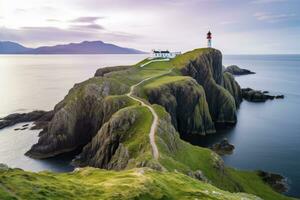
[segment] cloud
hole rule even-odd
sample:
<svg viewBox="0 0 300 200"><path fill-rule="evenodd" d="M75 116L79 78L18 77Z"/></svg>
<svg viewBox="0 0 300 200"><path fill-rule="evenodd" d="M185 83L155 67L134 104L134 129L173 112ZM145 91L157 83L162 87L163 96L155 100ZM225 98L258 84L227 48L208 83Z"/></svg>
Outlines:
<svg viewBox="0 0 300 200"><path fill-rule="evenodd" d="M74 22L79 23L77 22L82 23L93 23L97 20L99 19L103 19L105 17L93 17L87 16L89 17L79 17L72 20L70 20L70 22Z"/></svg>
<svg viewBox="0 0 300 200"><path fill-rule="evenodd" d="M275 22L289 19L296 16L294 13L288 14L275 14L264 12L258 12L254 14L254 17L258 20L260 21Z"/></svg>
<svg viewBox="0 0 300 200"><path fill-rule="evenodd" d="M92 40L115 41L119 42L128 41L132 41L138 38L139 36L127 33L115 32L105 31L100 27L88 25L86 25L90 27L76 27L78 28L71 27L67 29L63 29L54 27L22 27L18 29L7 28L5 27L0 27L0 36L1 40L15 41L22 43L38 45L45 45L44 41L47 41L47 44L65 43L66 41L71 42L71 41L78 42L86 40Z"/></svg>
<svg viewBox="0 0 300 200"><path fill-rule="evenodd" d="M71 28L73 29L82 30L89 29L104 30L104 27L100 25L96 24L89 24L85 25L72 25Z"/></svg>
<svg viewBox="0 0 300 200"><path fill-rule="evenodd" d="M49 18L51 19L47 19L46 21L51 22L61 22L61 20L55 19Z"/></svg>
<svg viewBox="0 0 300 200"><path fill-rule="evenodd" d="M239 22L235 20L227 20L229 21L223 21L219 23L222 25L224 25L235 24Z"/></svg>

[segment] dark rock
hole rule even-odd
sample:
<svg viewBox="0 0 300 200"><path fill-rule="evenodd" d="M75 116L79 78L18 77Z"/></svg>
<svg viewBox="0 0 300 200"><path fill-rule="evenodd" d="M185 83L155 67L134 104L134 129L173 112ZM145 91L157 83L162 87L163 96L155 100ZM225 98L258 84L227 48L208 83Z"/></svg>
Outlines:
<svg viewBox="0 0 300 200"><path fill-rule="evenodd" d="M113 116L108 122L104 124L90 143L85 146L80 154L72 161L73 165L81 167L88 166L92 166L102 168L111 169L115 169L120 170L126 167L130 157L129 156L128 149L121 143L125 142L126 137L130 128L136 121L139 116L135 109L130 109L128 110L121 110L118 114Z"/></svg>
<svg viewBox="0 0 300 200"><path fill-rule="evenodd" d="M70 90L68 95L64 99L64 100L57 104L54 109L54 116L44 130L40 133L40 137L38 143L32 146L32 147L25 155L35 158L46 158L55 156L64 153L69 152L82 147L91 141L102 125L107 121L108 121L112 114L121 108L127 105L126 99L121 99L117 101L114 101L106 97L110 95L122 94L129 90L127 86L115 81L105 78L95 77L76 85Z"/></svg>
<svg viewBox="0 0 300 200"><path fill-rule="evenodd" d="M284 96L282 95L275 96L267 94L270 92L266 91L263 92L259 90L254 90L250 88L243 88L242 91L242 96L245 100L253 102L264 102L268 100L272 100L276 98L276 99L280 98L284 98Z"/></svg>
<svg viewBox="0 0 300 200"><path fill-rule="evenodd" d="M182 75L187 76L191 76L204 88L207 102L209 106L209 110L212 118L216 125L221 124L228 124L233 125L237 122L236 114L237 104L240 104L234 100L240 98L231 96L235 94L232 89L231 94L228 90L222 87L223 82L222 59L222 55L220 51L215 49L209 50L211 51L203 52L198 56L191 60L184 66L180 70ZM235 80L233 84L237 84Z"/></svg>
<svg viewBox="0 0 300 200"><path fill-rule="evenodd" d="M44 111L36 110L38 111L34 111L27 113L17 113L11 114L5 117L0 119L0 129L17 124L18 123L24 122L28 122L35 121L39 119L48 112Z"/></svg>
<svg viewBox="0 0 300 200"><path fill-rule="evenodd" d="M235 147L233 146L235 145L230 144L227 139L228 138L224 138L220 143L215 144L212 146L212 150L219 154L220 155L231 154L233 151Z"/></svg>
<svg viewBox="0 0 300 200"><path fill-rule="evenodd" d="M19 130L24 130L28 129L28 127L24 127Z"/></svg>
<svg viewBox="0 0 300 200"><path fill-rule="evenodd" d="M54 111L52 110L53 111L49 111L43 115L38 119L34 122L34 126L29 129L33 130L42 129L47 129L48 124L52 119L54 115Z"/></svg>
<svg viewBox="0 0 300 200"><path fill-rule="evenodd" d="M21 127L28 127L29 125L30 124L25 124Z"/></svg>
<svg viewBox="0 0 300 200"><path fill-rule="evenodd" d="M15 131L22 130L20 128L16 128L14 129Z"/></svg>
<svg viewBox="0 0 300 200"><path fill-rule="evenodd" d="M254 74L256 73L249 70L240 68L239 67L235 65L231 65L227 67L224 72L227 72L233 75L243 75Z"/></svg>
<svg viewBox="0 0 300 200"><path fill-rule="evenodd" d="M198 180L206 182L210 182L209 181L205 176L201 170L195 170L197 171L192 171L188 172L188 176L189 176Z"/></svg>
<svg viewBox="0 0 300 200"><path fill-rule="evenodd" d="M9 169L8 165L1 163L0 164L0 170L3 171L8 171L10 168Z"/></svg>
<svg viewBox="0 0 300 200"><path fill-rule="evenodd" d="M148 99L151 104L158 104L164 107L169 114L170 114L172 119L172 123L181 135L196 134L204 135L216 132L215 131L215 127L210 115L208 106L206 100L205 93L203 89L194 79L190 78L179 81L166 83L154 88L146 89L146 94Z"/></svg>
<svg viewBox="0 0 300 200"><path fill-rule="evenodd" d="M240 86L235 80L232 74L228 73L229 72L224 72L223 75L223 79L222 86L230 92L230 93L234 98L235 99L236 107L240 107L239 106L242 101L242 92Z"/></svg>
<svg viewBox="0 0 300 200"><path fill-rule="evenodd" d="M284 99L284 95L278 95L274 98L279 99Z"/></svg>
<svg viewBox="0 0 300 200"><path fill-rule="evenodd" d="M287 179L281 175L279 174L272 173L263 171L257 171L258 175L262 178L262 180L268 184L276 191L280 193L286 192L288 189Z"/></svg>
<svg viewBox="0 0 300 200"><path fill-rule="evenodd" d="M105 75L106 74L113 72L119 71L126 70L132 67L130 66L115 66L113 67L109 67L101 68L97 69L97 70L94 76L97 77L101 76L101 77Z"/></svg>

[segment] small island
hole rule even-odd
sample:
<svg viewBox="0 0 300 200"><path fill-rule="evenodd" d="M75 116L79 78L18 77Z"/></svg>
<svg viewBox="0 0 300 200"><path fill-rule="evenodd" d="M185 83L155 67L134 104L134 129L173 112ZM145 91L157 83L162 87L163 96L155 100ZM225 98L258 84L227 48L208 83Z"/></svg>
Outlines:
<svg viewBox="0 0 300 200"><path fill-rule="evenodd" d="M243 69L235 65L231 65L225 68L225 72L231 73L233 75L244 75L255 74L255 72L253 72L247 69Z"/></svg>

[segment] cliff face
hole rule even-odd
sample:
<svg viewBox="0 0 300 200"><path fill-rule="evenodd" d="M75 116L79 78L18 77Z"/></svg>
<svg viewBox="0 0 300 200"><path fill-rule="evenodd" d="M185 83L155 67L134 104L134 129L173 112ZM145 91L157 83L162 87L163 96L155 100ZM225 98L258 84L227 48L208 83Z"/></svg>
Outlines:
<svg viewBox="0 0 300 200"><path fill-rule="evenodd" d="M190 59L185 65L180 68L180 72L185 76L191 76L204 88L208 105L209 105L209 110L213 120L216 123L236 123L236 105L239 105L240 102L235 102L235 99L239 99L238 92L233 90L229 92L222 85L224 82L223 78L222 65L222 56L221 52L215 49L210 50L202 53L201 56L195 56ZM238 88L237 84L234 80L230 80L230 84L235 86L233 87ZM228 86L229 78L225 77L226 87ZM187 52L187 56L189 56Z"/></svg>
<svg viewBox="0 0 300 200"><path fill-rule="evenodd" d="M74 86L64 100L56 105L54 109L55 113L47 128L42 133L37 144L33 145L31 149L25 154L35 158L44 158L54 156L66 152L71 151L88 143L97 132L103 123L107 121L114 112L128 104L127 99L119 99L116 103L110 99L104 99L109 95L124 93L128 88L128 87L112 80L100 78L93 78Z"/></svg>
<svg viewBox="0 0 300 200"><path fill-rule="evenodd" d="M126 167L129 159L129 155L128 150L121 142L125 142L126 134L132 125L137 121L138 113L134 109L128 110L117 112L108 122L104 124L101 128L88 144L84 147L82 152L79 154L74 162L75 165L80 166L92 166L101 168L112 169L122 169Z"/></svg>
<svg viewBox="0 0 300 200"><path fill-rule="evenodd" d="M223 74L223 78L222 85L225 89L229 91L232 96L234 97L236 105L236 107L240 107L239 106L242 101L242 93L241 89L239 85L235 80L233 76L229 73L228 72L224 72Z"/></svg>
<svg viewBox="0 0 300 200"><path fill-rule="evenodd" d="M171 116L172 120L172 123L178 132L182 134L200 134L204 135L206 134L215 132L214 125L211 118L206 100L205 93L203 89L194 79L186 77L179 76L179 77L170 76L166 76L157 80L152 84L145 85L144 87L147 98L151 104L158 104L164 107Z"/></svg>

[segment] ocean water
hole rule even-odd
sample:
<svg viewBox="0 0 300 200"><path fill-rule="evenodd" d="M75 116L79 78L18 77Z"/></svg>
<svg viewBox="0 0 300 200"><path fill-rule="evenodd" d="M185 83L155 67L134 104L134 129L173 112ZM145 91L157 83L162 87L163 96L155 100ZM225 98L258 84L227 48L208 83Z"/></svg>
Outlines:
<svg viewBox="0 0 300 200"><path fill-rule="evenodd" d="M238 114L238 123L234 129L228 133L229 141L236 145L236 149L233 155L224 157L225 163L234 167L244 169L261 169L282 174L287 178L290 185L290 190L286 193L293 196L300 197L300 122L299 118L300 104L300 55L271 55L267 56L225 56L224 60L224 64L236 64L256 72L256 75L241 76L236 78L242 87L251 87L255 89L270 91L271 94L284 94L286 98L262 103L251 103L244 101L242 104Z"/></svg>
<svg viewBox="0 0 300 200"><path fill-rule="evenodd" d="M299 119L300 103L300 55L265 55L261 56L247 55L239 56L235 55L223 57L223 65L235 64L256 72L258 74L235 77L242 87L251 87L255 89L268 90L272 94L285 94L285 99L274 100L263 103L251 103L244 100L238 112L238 122L235 127L210 136L203 139L193 139L192 143L203 146L209 146L225 137L235 145L234 154L223 157L227 165L241 169L259 169L279 173L287 177L290 184L290 189L287 194L300 197L300 123ZM66 95L68 91L74 84L82 81L92 76L99 67L136 63L147 56L145 55L17 55L2 55L0 59L0 117L15 112L26 112L36 109L49 110ZM69 164L69 160L63 157L54 159L36 160L28 158L24 154L37 140L38 131L14 131L14 128L22 127L23 123L12 127L0 130L0 163L5 163L12 167L18 167L28 170L35 171L48 170L61 172L73 169Z"/></svg>

